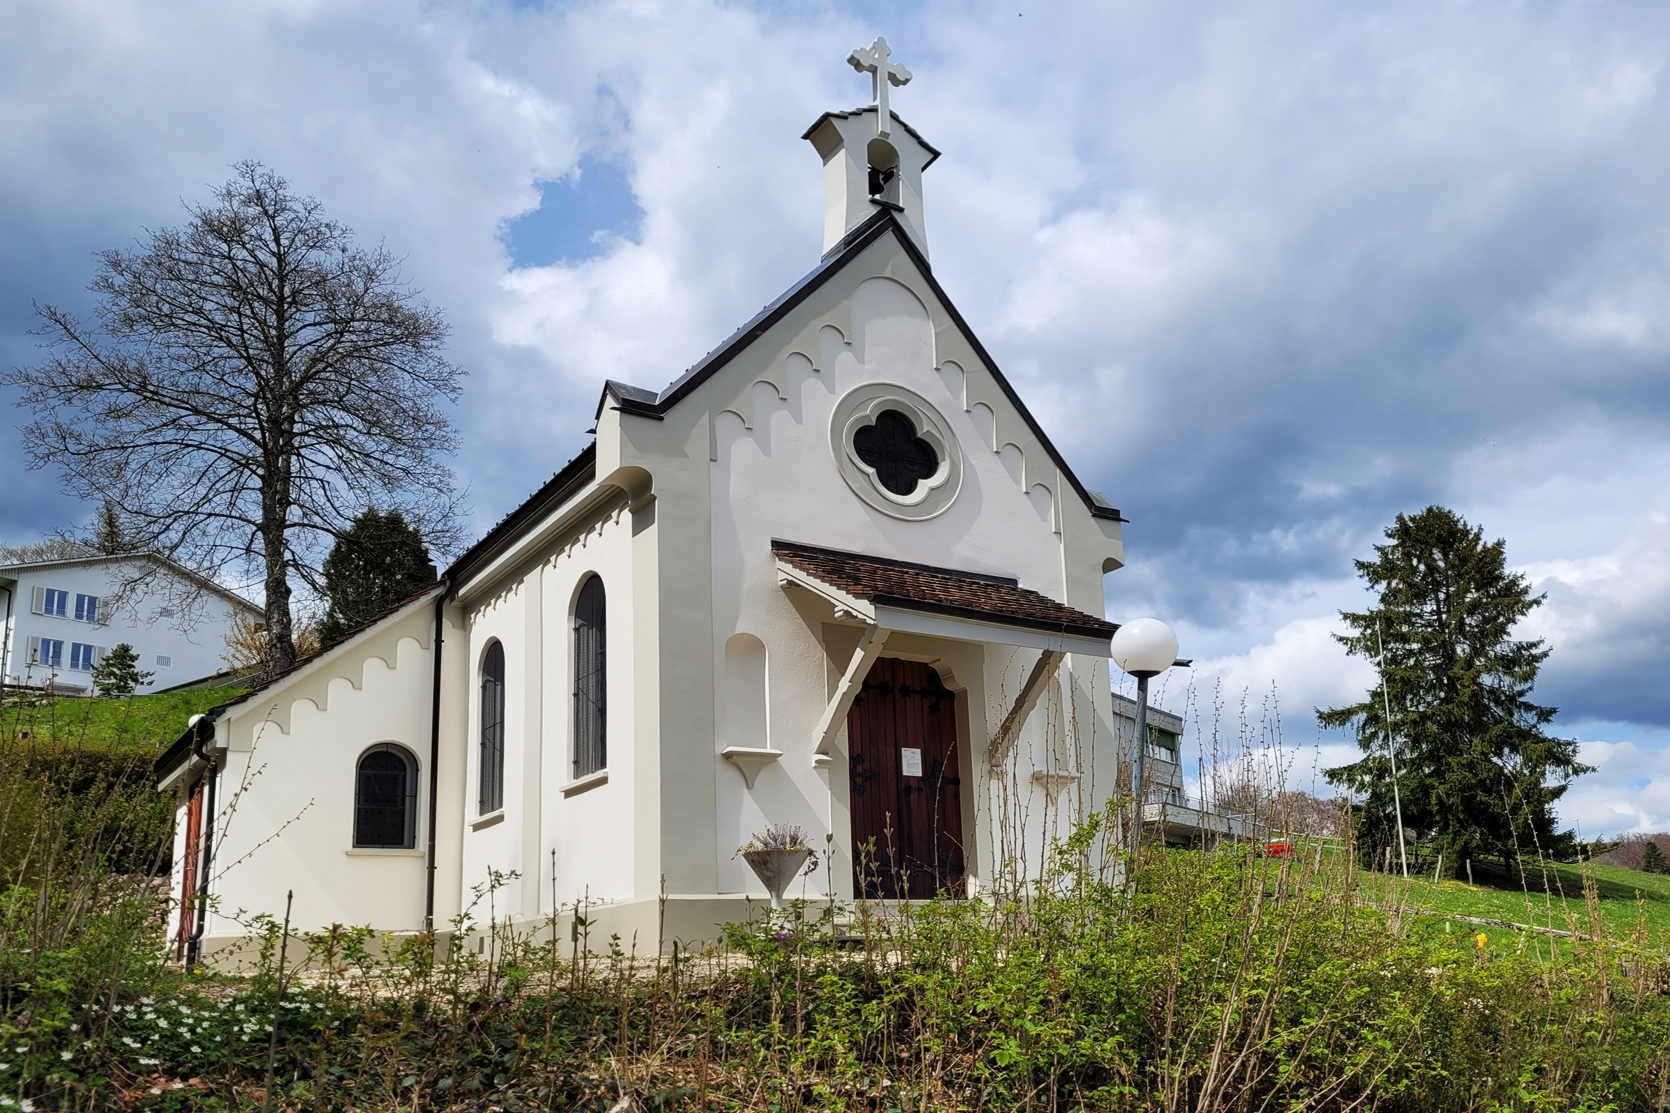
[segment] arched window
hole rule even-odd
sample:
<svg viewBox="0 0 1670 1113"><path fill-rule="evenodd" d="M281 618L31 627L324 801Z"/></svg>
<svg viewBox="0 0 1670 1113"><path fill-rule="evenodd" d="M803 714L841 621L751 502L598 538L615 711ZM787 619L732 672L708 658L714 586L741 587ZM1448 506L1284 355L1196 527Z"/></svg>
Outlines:
<svg viewBox="0 0 1670 1113"><path fill-rule="evenodd" d="M606 645L605 594L601 578L592 575L583 585L576 601L575 615L573 708L574 712L574 775L577 779L606 767Z"/></svg>
<svg viewBox="0 0 1670 1113"><path fill-rule="evenodd" d="M357 766L354 823L354 846L370 848L412 848L416 847L418 778L415 759L402 747L391 744L380 744L366 751L361 757Z"/></svg>
<svg viewBox="0 0 1670 1113"><path fill-rule="evenodd" d="M480 732L479 814L486 815L499 810L503 806L505 693L504 688L504 655L502 643L495 641L489 646L483 660L481 677Z"/></svg>

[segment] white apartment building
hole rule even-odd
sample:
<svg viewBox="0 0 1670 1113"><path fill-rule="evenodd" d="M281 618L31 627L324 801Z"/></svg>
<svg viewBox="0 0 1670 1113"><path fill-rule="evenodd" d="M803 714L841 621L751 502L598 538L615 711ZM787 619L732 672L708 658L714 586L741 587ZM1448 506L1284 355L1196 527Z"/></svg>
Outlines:
<svg viewBox="0 0 1670 1113"><path fill-rule="evenodd" d="M258 606L165 558L148 554L100 556L0 565L0 614L4 614L3 638L0 642L0 676L5 683L90 693L92 670L112 647L125 642L139 652L139 668L156 674L140 690L158 690L205 677L224 668L225 639L239 610L257 619L263 614ZM148 565L150 575L115 605L121 585L133 583ZM188 608L179 601L194 594L198 597Z"/></svg>

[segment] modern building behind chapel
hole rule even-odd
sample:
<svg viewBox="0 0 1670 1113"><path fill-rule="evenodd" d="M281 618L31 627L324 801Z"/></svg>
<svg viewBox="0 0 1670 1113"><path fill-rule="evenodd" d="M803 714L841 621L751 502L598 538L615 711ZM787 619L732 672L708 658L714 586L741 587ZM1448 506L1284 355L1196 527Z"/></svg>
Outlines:
<svg viewBox="0 0 1670 1113"><path fill-rule="evenodd" d="M1103 617L1103 576L1122 564L1120 512L1078 480L933 277L924 222L923 174L940 154L886 106L887 88L908 78L880 42L853 57L872 71L877 105L823 115L804 133L824 165L826 251L801 281L663 390L604 383L592 443L451 566L433 588L270 684L204 716L157 762L161 786L178 794L172 934L181 957L207 956L242 939L250 913L282 914L285 892L294 891L293 931L343 923L403 933L489 915L475 898L493 871L518 875L493 894L495 914L530 924L588 901L597 940L618 932L625 946L709 938L766 894L736 850L768 823L799 825L830 865L796 882L789 895L891 898L978 894L1007 870L1037 871L1046 841L1114 794L1119 750L1106 661L1114 625Z"/></svg>

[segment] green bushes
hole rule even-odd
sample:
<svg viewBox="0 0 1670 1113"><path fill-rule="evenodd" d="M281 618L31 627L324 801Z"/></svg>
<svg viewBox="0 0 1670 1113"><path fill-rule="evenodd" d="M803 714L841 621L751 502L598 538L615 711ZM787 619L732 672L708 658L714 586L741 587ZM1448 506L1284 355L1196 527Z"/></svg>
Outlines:
<svg viewBox="0 0 1670 1113"><path fill-rule="evenodd" d="M172 800L151 790L148 749L68 743L39 731L0 746L0 1110L27 1102L46 1109L611 1110L630 1094L635 1109L822 1110L1662 1110L1670 1107L1670 964L1642 903L1606 901L1642 909L1633 928L1603 914L1592 870L1583 880L1587 906L1566 933L1491 932L1410 904L1431 887L1358 872L1354 853L1298 841L1298 852L1275 859L1231 844L1200 851L1148 849L1137 863L1108 852L1104 827L1093 821L1056 849L1046 879L1025 889L915 905L801 906L730 926L720 947L635 960L630 940L592 958L566 937L462 920L443 938L386 939L347 925L290 940L288 974L279 981L280 924L260 918L249 925L259 962L251 978L176 972L161 947L168 900L156 877L168 854ZM481 954L461 941L485 928L489 943Z"/></svg>
<svg viewBox="0 0 1670 1113"><path fill-rule="evenodd" d="M156 792L151 773L153 754L135 750L47 746L0 749L0 875L11 883L36 881L56 875L74 876L90 870L125 875L166 871L171 840L174 801Z"/></svg>
<svg viewBox="0 0 1670 1113"><path fill-rule="evenodd" d="M253 979L178 975L155 958L156 908L135 891L116 892L56 949L27 951L14 943L37 914L27 889L0 903L5 962L0 1094L66 1108L235 1109L264 1103L271 1029L275 1109L610 1109L629 1093L639 1109L883 1110L1379 1109L1384 1110L1665 1109L1670 1081L1670 973L1660 940L1518 938L1506 949L1359 885L1350 854L1265 857L1243 848L1145 853L1135 884L1083 867L1090 835L1057 853L1058 870L1033 891L993 899L858 907L832 935L828 906L805 906L731 925L721 948L637 962L613 940L608 956L588 958L565 937L554 946L491 924L486 951L427 939L379 940L366 930L339 927L291 942L291 967L306 953L304 976L277 981L278 924L252 925L263 956Z"/></svg>

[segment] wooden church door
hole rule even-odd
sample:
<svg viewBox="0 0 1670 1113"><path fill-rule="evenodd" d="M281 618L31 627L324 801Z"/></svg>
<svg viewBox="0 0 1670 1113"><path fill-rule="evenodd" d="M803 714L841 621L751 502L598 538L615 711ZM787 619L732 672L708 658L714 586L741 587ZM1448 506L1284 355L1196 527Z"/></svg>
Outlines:
<svg viewBox="0 0 1670 1113"><path fill-rule="evenodd" d="M954 693L945 688L938 674L928 665L883 656L873 664L848 717L850 800L855 869L854 893L870 899L926 899L940 892L964 896L965 871Z"/></svg>

